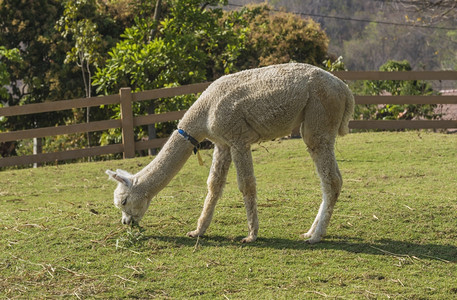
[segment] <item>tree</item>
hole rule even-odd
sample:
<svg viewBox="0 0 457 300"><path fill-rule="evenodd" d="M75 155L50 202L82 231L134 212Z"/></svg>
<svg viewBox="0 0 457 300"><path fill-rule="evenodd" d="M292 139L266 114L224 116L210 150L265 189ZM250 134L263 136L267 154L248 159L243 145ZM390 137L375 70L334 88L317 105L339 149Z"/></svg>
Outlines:
<svg viewBox="0 0 457 300"><path fill-rule="evenodd" d="M437 45L435 53L434 53L439 63L439 69L444 70L457 70L457 30L441 30L431 37L431 42L433 45Z"/></svg>
<svg viewBox="0 0 457 300"><path fill-rule="evenodd" d="M232 14L238 14L244 19L249 30L245 41L245 45L239 56L236 65L239 69L244 69L280 63L285 63L293 61L308 63L315 65L321 65L323 61L327 58L328 38L320 26L311 19L304 19L292 13L280 12L273 11L271 7L267 5L254 5L243 8L239 13L235 12Z"/></svg>
<svg viewBox="0 0 457 300"><path fill-rule="evenodd" d="M289 11L304 17L309 16L324 29L329 38L328 54L335 57L343 56L345 63L350 70L376 70L388 59L402 60L406 58L414 69L431 69L449 68L454 65L451 55L456 55L451 51L455 48L455 43L451 42L447 31L455 31L457 24L457 0L441 0L437 1L417 0L372 1L356 0L327 1L309 0L291 1L287 0L265 0L278 10ZM249 0L230 1L231 7L253 2ZM446 63L442 64L444 58Z"/></svg>
<svg viewBox="0 0 457 300"><path fill-rule="evenodd" d="M52 59L56 59L58 49L53 41L55 37L54 23L58 14L58 5L57 1L47 1L43 0L33 1L18 1L6 0L0 2L0 44L9 49L17 48L22 58L22 64L12 61L7 62L6 66L10 75L10 79L11 96L6 100L9 106L28 103L42 102L49 97L51 88L48 80L50 66L52 63ZM13 122L17 125L10 123L12 129L20 128L20 124L29 125L37 120L32 118L26 118L22 119L23 122Z"/></svg>
<svg viewBox="0 0 457 300"><path fill-rule="evenodd" d="M65 8L62 16L57 22L56 28L62 33L64 38L68 37L72 38L73 46L66 56L65 63L70 63L74 62L81 69L86 97L91 97L92 76L91 65L97 66L101 59L101 49L102 39L101 35L98 31L97 24L91 19L99 16L93 12L96 7L95 0L67 0L64 6ZM90 14L92 18L89 18Z"/></svg>
<svg viewBox="0 0 457 300"><path fill-rule="evenodd" d="M7 68L6 61L10 61L19 63L23 60L20 56L19 50L15 48L10 50L0 45L0 107L7 103L9 96L9 92L6 86L9 86L11 82L11 77ZM2 142L0 145L0 157L10 156L14 151L16 143L12 142ZM6 118L4 117L0 117L0 132L7 130L4 125Z"/></svg>
<svg viewBox="0 0 457 300"><path fill-rule="evenodd" d="M70 37L72 41L73 47L67 53L64 63L75 63L81 70L85 93L86 98L91 97L92 85L92 66L96 67L101 60L102 39L101 35L98 31L97 25L92 19L100 16L93 12L96 11L96 4L95 0L66 0L62 17L57 22L56 27L61 33L64 38ZM89 123L90 119L90 107L86 107L86 122ZM90 148L90 134L88 131L87 136L87 143Z"/></svg>
<svg viewBox="0 0 457 300"><path fill-rule="evenodd" d="M16 48L9 50L3 46L0 46L0 107L7 103L7 98L9 97L9 93L6 86L10 85L11 81L11 77L9 73L7 68L6 61L18 62L22 61L19 50Z"/></svg>
<svg viewBox="0 0 457 300"><path fill-rule="evenodd" d="M229 72L234 58L233 52L237 51L240 39L231 30L229 23L219 24L223 14L220 8L211 8L206 5L215 5L226 2L217 0L209 1L196 0L186 1L171 0L162 2L162 14L155 13L156 18L135 18L135 25L129 28L121 35L122 39L109 53L109 58L103 67L97 69L94 79L94 84L99 92L107 94L117 92L120 87L129 86L135 91L159 88L205 81L211 79L211 75L220 72L220 66L224 67L224 72ZM145 103L137 103L136 113L143 114L147 112L152 113L150 106L157 112L168 110L176 110L188 108L195 99L188 96ZM215 58L225 62L221 64L211 60ZM110 142L108 137L104 142Z"/></svg>
<svg viewBox="0 0 457 300"><path fill-rule="evenodd" d="M17 48L23 61L21 64L9 60L5 64L11 78L10 83L10 94L6 102L10 106L83 97L85 93L81 69L73 63L64 63L73 46L70 36L64 39L56 27L56 22L63 16L64 8L61 1L51 0L24 1L4 0L0 2L0 44L9 49ZM9 117L2 123L7 130L20 130L26 128L61 125L67 124L83 118L77 111L64 111L58 112ZM103 38L101 54L116 41L114 37L118 37L120 33L119 27L109 13L115 12L107 9L100 0L94 9L85 11L86 16L98 15L94 22ZM27 154L31 153L31 148L21 142L17 146L27 148L22 153ZM93 109L94 113L99 114L101 110ZM59 149L66 146L59 145L54 145ZM50 139L50 143L54 142Z"/></svg>
<svg viewBox="0 0 457 300"><path fill-rule="evenodd" d="M417 68L421 68L433 69L439 67L436 57L437 49L435 44L431 42L435 37L424 30L412 30L407 27L384 26L374 23L370 23L360 35L359 37L351 40L344 43L344 55L348 68L353 70L363 60L363 70L375 70L380 68L383 63L389 60L408 60L413 67Z"/></svg>
<svg viewBox="0 0 457 300"><path fill-rule="evenodd" d="M218 22L222 15L222 9L213 9L201 8L207 3L214 5L225 2L216 0L210 1L195 0L189 1L170 0L164 3L162 18L159 23L155 35L151 39L151 33L157 26L152 18L135 18L135 25L129 28L121 35L122 39L109 53L110 57L103 68L99 68L95 76L94 84L99 92L109 93L116 92L120 87L128 85L135 90L153 89L176 84L185 84L205 80L208 63L207 52L217 49L218 52L231 51L223 47L229 44L226 40L220 38L234 39L220 29Z"/></svg>
<svg viewBox="0 0 457 300"><path fill-rule="evenodd" d="M392 1L395 5L396 3L400 4L406 8L419 14L423 17L425 13L428 19L428 22L432 23L454 18L457 16L457 0L441 0L437 1L421 0L395 0L397 1Z"/></svg>

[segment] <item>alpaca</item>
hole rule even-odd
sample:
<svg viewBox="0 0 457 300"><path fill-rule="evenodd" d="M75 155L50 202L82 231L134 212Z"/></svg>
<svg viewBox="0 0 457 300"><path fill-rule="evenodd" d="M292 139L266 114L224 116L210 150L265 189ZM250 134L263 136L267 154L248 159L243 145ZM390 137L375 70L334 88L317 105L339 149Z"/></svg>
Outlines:
<svg viewBox="0 0 457 300"><path fill-rule="evenodd" d="M134 175L122 170L106 171L110 179L119 182L114 194L114 204L122 210L122 224L138 224L146 211L152 198L167 185L182 167L200 142L206 138L214 143L213 159L207 183L208 190L204 205L195 230L186 234L191 237L202 236L209 227L217 201L221 196L230 164L233 160L237 173L238 186L243 196L247 214L248 228L248 236L242 239L243 243L256 241L259 228L256 199L256 184L251 153L251 144L284 136L290 134L293 128L300 126L301 135L314 162L321 181L323 199L317 214L309 231L301 235L309 243L319 242L325 234L336 202L342 188L342 179L334 153L335 136L348 134L348 122L353 113L354 99L346 84L331 74L315 66L297 63L289 63L248 70L221 77L210 85L184 115L179 124L155 159L143 169Z"/></svg>

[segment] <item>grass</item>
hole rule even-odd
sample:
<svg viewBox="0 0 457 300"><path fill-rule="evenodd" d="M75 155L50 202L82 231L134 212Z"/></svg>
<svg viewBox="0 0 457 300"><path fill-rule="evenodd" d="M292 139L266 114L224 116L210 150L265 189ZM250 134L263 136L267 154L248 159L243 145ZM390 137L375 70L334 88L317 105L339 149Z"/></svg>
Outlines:
<svg viewBox="0 0 457 300"><path fill-rule="evenodd" d="M403 298L408 299L449 299L457 297L457 163L456 158L457 136L423 132L401 133L357 133L338 139L336 152L344 179L344 186L325 240L315 245L307 245L299 237L312 223L320 202L320 190L316 172L301 140L274 141L254 146L253 151L258 187L260 230L258 242L246 245L238 242L247 232L245 212L232 166L224 195L217 206L213 222L205 237L197 239L186 238L185 233L194 229L205 196L211 151L202 151L206 166L200 167L193 156L174 180L153 201L139 228L127 228L120 224L120 212L112 205L112 193L116 184L107 180L104 170L122 168L134 173L147 164L150 158L54 166L35 169L0 171L0 298L143 298L261 299L318 299L322 298L363 299Z"/></svg>

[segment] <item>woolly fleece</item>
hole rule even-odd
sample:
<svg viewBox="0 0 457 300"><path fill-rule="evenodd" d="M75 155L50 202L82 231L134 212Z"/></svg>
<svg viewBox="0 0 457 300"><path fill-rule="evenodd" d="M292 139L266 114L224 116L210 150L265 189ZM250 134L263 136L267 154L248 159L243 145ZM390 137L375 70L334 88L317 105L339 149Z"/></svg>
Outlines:
<svg viewBox="0 0 457 300"><path fill-rule="evenodd" d="M245 203L248 222L248 236L241 242L255 242L259 228L257 215L256 186L250 144L287 135L295 128L300 126L302 136L315 163L321 182L323 200L316 217L309 231L303 235L311 244L320 241L325 234L333 209L341 190L342 180L334 154L334 144L336 136L348 133L348 123L354 108L354 99L346 84L331 74L319 68L306 64L290 63L249 70L222 77L214 82L206 89L183 117L178 126L199 141L209 139L216 145L208 182L208 192L196 230L189 232L188 236L194 237L204 235L211 221L216 203L221 196L228 169L233 160L237 171L238 185ZM121 170L107 172L111 179L119 182L114 194L114 204L122 210L122 220L124 224L138 223L146 212L151 200L179 171L192 153L193 145L175 131L157 157L141 171L134 175Z"/></svg>

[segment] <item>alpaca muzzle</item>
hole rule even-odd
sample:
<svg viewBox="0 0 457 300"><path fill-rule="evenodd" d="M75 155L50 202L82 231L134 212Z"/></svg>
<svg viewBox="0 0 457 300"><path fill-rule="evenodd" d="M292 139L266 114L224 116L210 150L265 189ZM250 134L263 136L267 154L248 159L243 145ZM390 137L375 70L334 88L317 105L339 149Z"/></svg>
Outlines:
<svg viewBox="0 0 457 300"><path fill-rule="evenodd" d="M123 216L122 219L122 224L127 225L134 225L135 223L134 219L130 216Z"/></svg>

